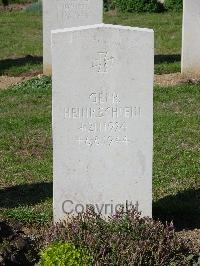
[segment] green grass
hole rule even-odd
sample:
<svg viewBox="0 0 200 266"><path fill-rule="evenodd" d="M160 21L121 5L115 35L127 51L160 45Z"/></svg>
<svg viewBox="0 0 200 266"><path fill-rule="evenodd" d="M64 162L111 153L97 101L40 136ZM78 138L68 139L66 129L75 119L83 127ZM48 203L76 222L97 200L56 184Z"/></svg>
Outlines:
<svg viewBox="0 0 200 266"><path fill-rule="evenodd" d="M164 88L162 87L156 87L154 97L154 142L155 146L154 153L155 166L154 177L155 198L157 199L167 194L177 193L177 189L180 190L180 186L187 188L196 187L196 184L200 181L199 168L200 133L199 129L200 119L200 85L181 85L183 86L169 87Z"/></svg>
<svg viewBox="0 0 200 266"><path fill-rule="evenodd" d="M0 74L17 75L28 72L42 72L42 20L41 15L27 12L2 12L0 18L0 34L1 38L0 45ZM155 51L156 55L155 62L155 72L159 74L176 72L180 72L181 33L182 13L180 12L173 13L167 12L159 14L123 14L112 12L107 12L104 16L104 22L107 23L117 24L141 27L153 28L155 32ZM14 58L19 58L19 60L11 60ZM31 55L32 57L26 58L27 55Z"/></svg>
<svg viewBox="0 0 200 266"><path fill-rule="evenodd" d="M0 44L0 74L17 75L28 72L33 72L42 71L42 19L40 15L30 13L22 12L3 12L0 16L0 25L1 23L0 32L1 39Z"/></svg>
<svg viewBox="0 0 200 266"><path fill-rule="evenodd" d="M9 0L9 4L28 4L33 2L37 2L39 0ZM0 0L0 4L2 4L2 0Z"/></svg>
<svg viewBox="0 0 200 266"><path fill-rule="evenodd" d="M9 217L29 222L36 221L42 222L50 220L52 216L52 153L51 126L51 83L49 78L44 77L39 79L34 79L25 83L0 92L0 167L1 171L0 186L0 217ZM199 127L200 121L200 85L184 85L177 87L155 87L154 96L154 166L153 181L154 203L154 216L163 219L174 219L180 227L199 227L200 223L200 192L199 153L200 147L199 143L200 135Z"/></svg>
<svg viewBox="0 0 200 266"><path fill-rule="evenodd" d="M52 188L51 179L52 181L52 167L51 122L51 87L49 78L35 79L21 85L8 90L0 91L0 97L1 101L0 108L0 149L1 153L0 160L0 167L1 171L0 186L5 188L0 192L0 208L6 216L28 221L36 219L40 221L45 220L50 217L52 212L51 208Z"/></svg>
<svg viewBox="0 0 200 266"><path fill-rule="evenodd" d="M177 227L200 228L200 174L199 170L200 160L199 154L200 148L200 132L199 128L200 120L200 85L184 85L173 87L156 87L154 97L154 172L153 176L154 204L154 215L163 220L174 220Z"/></svg>

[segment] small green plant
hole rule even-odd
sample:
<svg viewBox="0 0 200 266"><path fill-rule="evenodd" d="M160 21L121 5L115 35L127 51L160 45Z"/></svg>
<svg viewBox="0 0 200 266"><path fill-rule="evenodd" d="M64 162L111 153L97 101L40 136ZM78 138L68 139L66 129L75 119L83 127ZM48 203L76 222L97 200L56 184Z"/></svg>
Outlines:
<svg viewBox="0 0 200 266"><path fill-rule="evenodd" d="M55 242L50 245L47 249L42 252L41 257L41 266L52 266L56 265L63 266L80 266L80 265L84 266L88 266L92 265L91 263L92 259L91 258L86 250L87 249L80 248L76 248L75 245L69 242Z"/></svg>
<svg viewBox="0 0 200 266"><path fill-rule="evenodd" d="M183 9L183 0L165 0L164 6L166 10L170 10L179 11Z"/></svg>
<svg viewBox="0 0 200 266"><path fill-rule="evenodd" d="M163 5L159 2L156 0L115 0L116 6L120 11L125 12L161 12L163 9Z"/></svg>

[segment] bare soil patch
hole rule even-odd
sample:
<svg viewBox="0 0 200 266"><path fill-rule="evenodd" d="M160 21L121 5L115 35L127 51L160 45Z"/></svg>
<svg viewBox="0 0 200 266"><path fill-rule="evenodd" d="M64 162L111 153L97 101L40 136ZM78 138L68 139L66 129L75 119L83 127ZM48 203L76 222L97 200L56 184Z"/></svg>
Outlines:
<svg viewBox="0 0 200 266"><path fill-rule="evenodd" d="M174 86L182 84L190 83L192 84L196 84L200 83L200 77L190 76L185 76L180 73L174 73L170 74L156 75L154 77L154 83L155 85L166 86Z"/></svg>
<svg viewBox="0 0 200 266"><path fill-rule="evenodd" d="M154 83L155 85L164 86L174 86L188 83L193 84L200 84L200 78L192 76L193 77L187 76L187 77L182 75L181 73L173 73L171 74L155 75L154 78ZM5 89L10 86L13 85L17 84L37 76L39 75L40 76L41 74L37 72L35 72L30 73L26 73L22 76L13 77L9 76L0 76L0 89Z"/></svg>
<svg viewBox="0 0 200 266"><path fill-rule="evenodd" d="M14 85L19 84L23 82L31 79L32 78L37 77L41 77L41 74L35 73L28 73L23 76L14 77L8 76L0 76L0 90L5 89L6 89L11 86Z"/></svg>
<svg viewBox="0 0 200 266"><path fill-rule="evenodd" d="M10 11L8 12L23 10L25 7L30 5L30 3L28 4L9 4L8 6L4 7L4 6L0 4L0 12L6 12Z"/></svg>
<svg viewBox="0 0 200 266"><path fill-rule="evenodd" d="M15 85L22 82L27 80L31 78L32 77L16 77L4 76L0 76L0 89L5 89L11 86L11 85Z"/></svg>

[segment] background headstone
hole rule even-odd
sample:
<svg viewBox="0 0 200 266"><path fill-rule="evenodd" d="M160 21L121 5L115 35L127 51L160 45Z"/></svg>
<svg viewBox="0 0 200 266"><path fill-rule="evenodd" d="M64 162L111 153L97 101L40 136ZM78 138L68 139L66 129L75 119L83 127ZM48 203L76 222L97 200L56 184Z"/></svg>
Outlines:
<svg viewBox="0 0 200 266"><path fill-rule="evenodd" d="M53 131L54 153L54 214L55 222L63 218L66 213L76 214L80 212L85 211L87 204L93 204L97 212L101 211L102 215L110 215L118 208L117 204L139 204L139 210L145 215L151 216L152 212L152 153L153 131L153 95L154 35L152 30L101 24L97 25L54 31L52 35L53 99Z"/></svg>
<svg viewBox="0 0 200 266"><path fill-rule="evenodd" d="M51 73L51 30L61 29L66 28L79 26L86 25L90 25L100 23L102 23L103 17L103 0L43 0L43 73L47 75Z"/></svg>
<svg viewBox="0 0 200 266"><path fill-rule="evenodd" d="M183 28L182 49L182 74L186 75L191 74L200 76L200 1L198 0L184 0L183 9Z"/></svg>

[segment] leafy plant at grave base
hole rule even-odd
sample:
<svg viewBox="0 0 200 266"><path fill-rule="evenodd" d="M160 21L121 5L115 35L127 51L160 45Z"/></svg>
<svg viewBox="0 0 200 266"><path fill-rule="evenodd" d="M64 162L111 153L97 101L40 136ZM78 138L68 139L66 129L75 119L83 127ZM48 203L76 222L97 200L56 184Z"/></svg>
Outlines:
<svg viewBox="0 0 200 266"><path fill-rule="evenodd" d="M50 91L51 89L51 78L46 76L42 77L39 77L41 78L35 77L31 79L27 82L25 82L18 84L17 85L12 87L12 91L14 91L18 92L20 89L20 92L26 92L30 90L31 91L36 91L40 92L41 90L42 89L46 91Z"/></svg>
<svg viewBox="0 0 200 266"><path fill-rule="evenodd" d="M72 243L77 247L85 247L92 256L92 265L142 265L146 265L150 266L157 265L167 266L172 265L189 265L197 260L195 252L191 251L191 247L189 243L182 239L178 238L175 234L173 224L165 226L160 222L147 217L142 219L139 214L134 211L132 211L125 213L119 213L107 220L107 221L103 219L92 210L88 210L86 214L74 217L66 223L54 225L46 234L45 240L47 247L49 243L59 241Z"/></svg>
<svg viewBox="0 0 200 266"><path fill-rule="evenodd" d="M156 0L115 0L115 5L120 11L125 12L160 12L164 10L163 5L164 4L162 4Z"/></svg>
<svg viewBox="0 0 200 266"><path fill-rule="evenodd" d="M66 242L65 243L61 242L57 242L52 244L49 247L41 253L41 266L52 266L56 265L65 266L65 265L70 266L81 266L79 265L86 266L92 266L92 259L89 255L85 248L76 248L74 244Z"/></svg>
<svg viewBox="0 0 200 266"><path fill-rule="evenodd" d="M166 10L170 10L179 11L183 9L183 0L165 0L164 5L164 6Z"/></svg>

